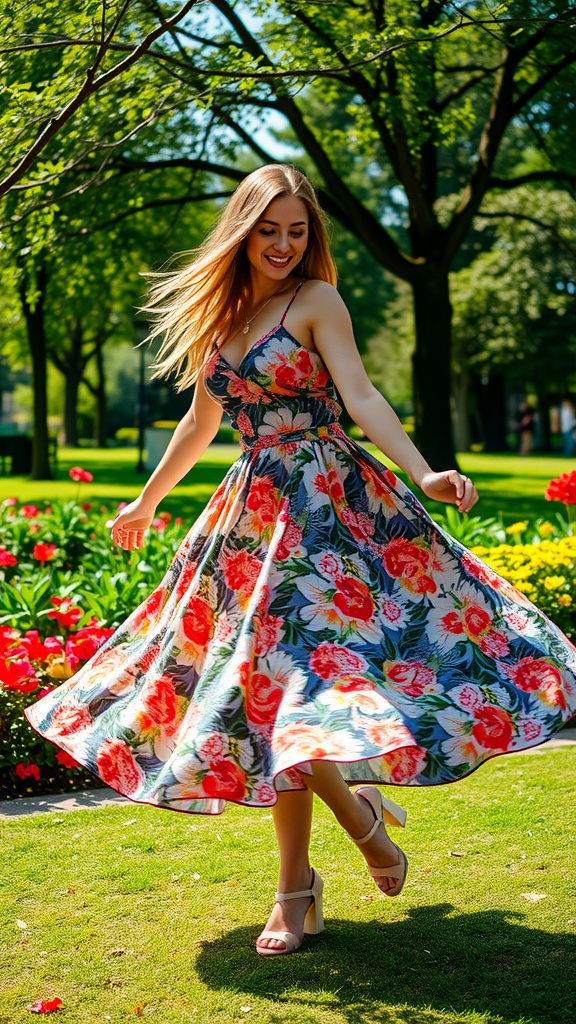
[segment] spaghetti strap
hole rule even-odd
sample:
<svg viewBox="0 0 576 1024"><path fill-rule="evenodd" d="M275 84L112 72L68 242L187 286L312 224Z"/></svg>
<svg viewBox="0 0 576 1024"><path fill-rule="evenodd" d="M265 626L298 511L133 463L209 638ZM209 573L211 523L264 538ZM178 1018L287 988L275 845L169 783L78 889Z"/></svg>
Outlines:
<svg viewBox="0 0 576 1024"><path fill-rule="evenodd" d="M285 318L296 296L304 283L302 280L298 285L294 291L285 309L280 322L279 326L283 326Z"/></svg>

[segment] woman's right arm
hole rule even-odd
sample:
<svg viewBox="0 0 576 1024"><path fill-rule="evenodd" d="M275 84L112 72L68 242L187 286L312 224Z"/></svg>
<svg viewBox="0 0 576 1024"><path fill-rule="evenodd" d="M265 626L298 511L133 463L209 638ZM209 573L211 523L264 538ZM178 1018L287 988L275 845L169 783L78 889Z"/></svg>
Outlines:
<svg viewBox="0 0 576 1024"><path fill-rule="evenodd" d="M141 546L145 531L151 524L158 504L189 471L196 463L217 433L222 417L222 406L209 396L204 386L204 381L202 373L197 381L191 406L176 428L162 459L146 483L140 496L124 508L113 521L111 532L113 542L126 550Z"/></svg>

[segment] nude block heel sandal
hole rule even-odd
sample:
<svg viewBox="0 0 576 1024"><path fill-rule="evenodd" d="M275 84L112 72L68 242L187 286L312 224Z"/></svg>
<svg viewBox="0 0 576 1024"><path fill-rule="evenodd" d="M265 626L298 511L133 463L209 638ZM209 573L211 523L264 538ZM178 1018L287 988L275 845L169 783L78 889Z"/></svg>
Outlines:
<svg viewBox="0 0 576 1024"><path fill-rule="evenodd" d="M303 935L299 937L294 933L287 931L273 931L267 930L261 933L259 939L267 938L276 939L285 943L285 948L281 949L276 948L256 947L258 954L263 956L272 955L283 955L294 952L300 947L304 934L315 935L323 931L324 923L322 903L323 883L321 878L316 870L312 869L313 873L311 889L288 893L275 893L275 899L277 903L292 899L307 897L312 897L312 902L306 913L303 930Z"/></svg>
<svg viewBox="0 0 576 1024"><path fill-rule="evenodd" d="M371 839L379 827L385 823L392 826L405 827L407 812L395 802L384 797L376 787L369 786L359 788L355 792L366 800L370 805L375 816L374 824L366 836L354 841L359 847ZM407 855L393 842L399 856L399 863L383 868L379 868L368 865L368 871L378 887L378 879L382 877L398 879L398 885L390 889L380 889L383 894L392 897L399 895L402 890L406 878L408 867Z"/></svg>

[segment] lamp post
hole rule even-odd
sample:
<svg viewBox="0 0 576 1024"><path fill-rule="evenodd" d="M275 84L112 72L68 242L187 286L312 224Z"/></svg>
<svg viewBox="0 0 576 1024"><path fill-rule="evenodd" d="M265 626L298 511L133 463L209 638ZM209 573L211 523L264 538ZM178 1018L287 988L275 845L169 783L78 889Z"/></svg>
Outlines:
<svg viewBox="0 0 576 1024"><path fill-rule="evenodd" d="M148 332L148 325L144 320L135 319L135 332L137 341L139 357L139 364L137 402L137 416L136 418L138 430L138 461L135 469L136 473L145 473L144 456L144 435L145 427L146 395L145 391L146 385L146 381L145 374L146 370L145 355L145 346L142 344Z"/></svg>

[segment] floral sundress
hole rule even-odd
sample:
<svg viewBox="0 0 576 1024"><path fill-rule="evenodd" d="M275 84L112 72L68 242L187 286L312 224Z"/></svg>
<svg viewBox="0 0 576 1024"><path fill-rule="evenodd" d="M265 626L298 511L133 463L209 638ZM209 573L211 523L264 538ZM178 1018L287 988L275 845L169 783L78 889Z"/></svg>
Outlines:
<svg viewBox="0 0 576 1024"><path fill-rule="evenodd" d="M459 781L492 756L540 745L576 712L576 649L560 631L517 590L437 526L410 490L389 470L344 434L334 385L320 356L302 345L283 325L287 310L278 326L255 343L235 371L215 346L205 368L205 386L240 432L242 452L185 538L162 581L77 674L24 711L33 728L130 800L191 813L221 813L227 801L264 808L274 804L278 790L305 788L302 776L316 759L337 762L347 782L424 786Z"/></svg>

